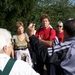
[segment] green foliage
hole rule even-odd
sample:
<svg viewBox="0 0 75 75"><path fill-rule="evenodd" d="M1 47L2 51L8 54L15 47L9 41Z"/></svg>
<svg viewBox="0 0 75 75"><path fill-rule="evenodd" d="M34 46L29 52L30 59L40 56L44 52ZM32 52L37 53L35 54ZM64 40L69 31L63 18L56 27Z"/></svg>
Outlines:
<svg viewBox="0 0 75 75"><path fill-rule="evenodd" d="M11 31L12 34L15 34L16 33L15 28L15 22L20 20L21 21L24 23L26 29L27 25L27 23L30 19L31 20L36 24L36 29L39 27L40 23L40 16L44 14L48 14L50 16L51 20L51 25L55 28L57 23L59 20L63 22L68 19L71 18L75 18L75 13L74 15L75 11L75 5L71 5L73 4L69 3L69 0L0 0L0 26L1 28L5 28Z"/></svg>

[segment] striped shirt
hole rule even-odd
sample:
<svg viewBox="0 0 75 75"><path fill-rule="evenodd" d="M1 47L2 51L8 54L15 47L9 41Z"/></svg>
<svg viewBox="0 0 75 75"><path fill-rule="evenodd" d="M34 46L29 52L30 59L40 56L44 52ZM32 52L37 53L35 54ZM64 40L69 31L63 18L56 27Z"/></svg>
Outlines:
<svg viewBox="0 0 75 75"><path fill-rule="evenodd" d="M59 43L58 45L51 47L47 49L48 51L49 56L53 55L52 54L52 53L62 50L66 49L70 47L71 43L75 41L75 37L71 37L73 38L66 39L63 43Z"/></svg>
<svg viewBox="0 0 75 75"><path fill-rule="evenodd" d="M65 75L75 75L75 37L71 38L70 38L66 40L65 41L64 43L60 43L60 44L53 47L53 51L54 50L53 52L57 52L59 51L68 49L68 51L65 58L61 63L60 66L61 64L61 66L64 70ZM52 54L52 48L48 48L48 53L50 57Z"/></svg>
<svg viewBox="0 0 75 75"><path fill-rule="evenodd" d="M34 35L30 37L30 43L34 51L37 55L41 61L45 62L46 60L46 63L48 58L48 61L51 65L53 63L54 64L59 66L59 65L64 69L65 73L64 75L75 75L75 50L74 52L75 48L75 37L70 38L66 39L63 43L59 43L58 45L48 48L45 46L40 42L39 41ZM73 47L72 45L73 43Z"/></svg>
<svg viewBox="0 0 75 75"><path fill-rule="evenodd" d="M67 55L66 53L66 57L61 63L61 67L66 70L64 71L65 73L65 75L75 75L75 40L71 45L69 49L68 50Z"/></svg>

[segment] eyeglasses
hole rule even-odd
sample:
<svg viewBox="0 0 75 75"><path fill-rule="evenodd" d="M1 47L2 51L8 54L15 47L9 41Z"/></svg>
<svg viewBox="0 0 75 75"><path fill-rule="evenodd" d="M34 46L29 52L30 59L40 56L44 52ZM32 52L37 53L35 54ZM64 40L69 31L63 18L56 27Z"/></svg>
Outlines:
<svg viewBox="0 0 75 75"><path fill-rule="evenodd" d="M61 26L57 25L59 26L56 27L63 27Z"/></svg>

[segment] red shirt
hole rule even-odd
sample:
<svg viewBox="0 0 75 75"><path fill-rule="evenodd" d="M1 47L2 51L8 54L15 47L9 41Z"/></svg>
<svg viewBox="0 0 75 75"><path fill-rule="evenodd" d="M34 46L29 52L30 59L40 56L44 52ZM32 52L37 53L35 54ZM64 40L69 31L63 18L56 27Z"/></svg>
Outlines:
<svg viewBox="0 0 75 75"><path fill-rule="evenodd" d="M59 41L59 42L63 42L64 40L64 31L60 33L58 32L56 32L56 36L58 37Z"/></svg>
<svg viewBox="0 0 75 75"><path fill-rule="evenodd" d="M56 33L54 29L49 27L46 29L41 28L37 30L35 36L38 37L39 37L40 34L41 39L46 40L55 40Z"/></svg>

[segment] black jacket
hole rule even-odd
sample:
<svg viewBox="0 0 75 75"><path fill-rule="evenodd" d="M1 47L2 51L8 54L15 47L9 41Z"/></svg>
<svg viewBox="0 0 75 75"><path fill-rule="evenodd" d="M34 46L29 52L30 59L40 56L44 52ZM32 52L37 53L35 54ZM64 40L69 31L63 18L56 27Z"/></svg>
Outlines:
<svg viewBox="0 0 75 75"><path fill-rule="evenodd" d="M38 38L37 38L33 35L29 38L30 39L30 43L32 47L32 50L36 53L37 56L39 57L40 60L42 60L44 62L47 60L50 63L50 66L51 64L54 65L56 67L56 70L57 70L57 68L59 68L59 70L58 71L55 71L56 72L56 74L53 74L54 72L53 70L55 69L52 70L53 67L51 69L50 75L67 75L64 72L65 71L67 73L66 70L67 68L64 69L63 71L62 71L62 68L60 67L60 65L66 59L66 56L67 56L66 54L70 48L70 49L71 45L75 41L75 37L74 38L69 38L64 41L64 43L60 43L58 45L55 46L53 46L53 48L47 49L47 47L41 43L38 39ZM52 51L52 55L50 55L50 53ZM63 64L65 64L64 62ZM62 66L63 67L63 65ZM61 70L59 71L59 70ZM53 71L53 73L52 72ZM70 59L70 58L69 58ZM64 65L65 66L65 65ZM61 71L61 72L60 72ZM60 73L59 72L60 72ZM61 73L62 72L62 73Z"/></svg>
<svg viewBox="0 0 75 75"><path fill-rule="evenodd" d="M40 42L33 34L30 38L29 36L30 42L30 46L31 44L32 49L35 53L38 58L42 61L45 62L48 58L48 54L47 47Z"/></svg>
<svg viewBox="0 0 75 75"><path fill-rule="evenodd" d="M61 61L63 61L64 60L69 47L70 47L71 43L71 42L66 41L66 42L58 44L59 45L53 46L53 47L49 49L38 40L40 39L36 38L33 34L30 38L29 36L30 42L30 46L31 44L32 49L35 53L37 57L40 57L38 58L44 62L47 61L50 63L55 64L57 65L61 63ZM52 51L52 55L49 55L50 52L48 51Z"/></svg>

